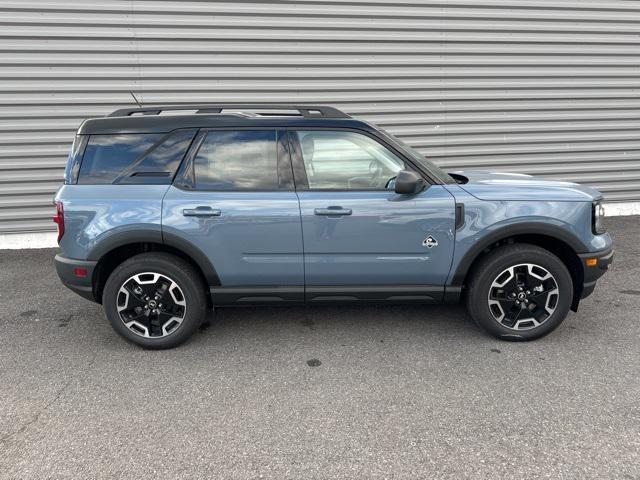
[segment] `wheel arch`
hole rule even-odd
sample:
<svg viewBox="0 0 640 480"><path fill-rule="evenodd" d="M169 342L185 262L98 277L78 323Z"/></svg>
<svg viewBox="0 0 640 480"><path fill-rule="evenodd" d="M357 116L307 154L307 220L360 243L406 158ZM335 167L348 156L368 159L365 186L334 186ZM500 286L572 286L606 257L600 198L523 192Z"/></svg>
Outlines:
<svg viewBox="0 0 640 480"><path fill-rule="evenodd" d="M119 264L137 254L148 252L165 252L175 255L191 264L200 275L205 287L219 285L220 283L216 270L207 257L199 248L176 235L157 232L137 232L127 231L104 240L92 250L89 260L97 261L92 280L94 296L97 302L101 303L104 286L108 277Z"/></svg>
<svg viewBox="0 0 640 480"><path fill-rule="evenodd" d="M576 312L584 284L584 268L578 254L587 250L586 246L576 237L572 235L562 228L540 223L534 222L521 225L508 226L495 231L475 243L466 253L458 264L451 281L451 286L464 289L476 266L488 253L504 245L516 243L525 243L535 245L548 250L559 258L567 268L571 276L574 289L571 308Z"/></svg>

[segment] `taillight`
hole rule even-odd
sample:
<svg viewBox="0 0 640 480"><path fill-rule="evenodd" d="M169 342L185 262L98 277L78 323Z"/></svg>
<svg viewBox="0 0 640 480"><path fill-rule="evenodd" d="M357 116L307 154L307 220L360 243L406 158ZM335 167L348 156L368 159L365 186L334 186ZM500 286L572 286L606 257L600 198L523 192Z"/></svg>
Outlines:
<svg viewBox="0 0 640 480"><path fill-rule="evenodd" d="M53 221L57 224L58 230L58 236L57 241L59 243L65 232L64 213L63 203L59 201L55 202L56 211L56 215L53 217Z"/></svg>

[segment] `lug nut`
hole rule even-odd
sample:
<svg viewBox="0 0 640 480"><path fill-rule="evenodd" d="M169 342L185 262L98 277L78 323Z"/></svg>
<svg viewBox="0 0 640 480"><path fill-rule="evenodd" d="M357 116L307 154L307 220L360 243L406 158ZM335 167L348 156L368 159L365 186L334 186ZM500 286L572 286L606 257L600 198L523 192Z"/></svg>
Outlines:
<svg viewBox="0 0 640 480"><path fill-rule="evenodd" d="M518 287L518 291L523 291L523 288L522 287Z"/></svg>
<svg viewBox="0 0 640 480"><path fill-rule="evenodd" d="M516 305L520 305L520 301L516 300L515 303Z"/></svg>

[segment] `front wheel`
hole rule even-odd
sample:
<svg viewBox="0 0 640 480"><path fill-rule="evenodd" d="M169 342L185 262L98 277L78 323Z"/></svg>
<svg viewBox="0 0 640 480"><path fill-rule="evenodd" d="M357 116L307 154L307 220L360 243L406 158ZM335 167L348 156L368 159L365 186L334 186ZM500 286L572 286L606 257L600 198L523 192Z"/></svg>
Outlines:
<svg viewBox="0 0 640 480"><path fill-rule="evenodd" d="M573 285L571 277L566 267L560 259L545 249L530 244L513 244L496 249L490 253L475 267L468 284L467 301L468 312L477 324L496 337L507 340L531 340L539 338L549 333L562 323L569 311L573 296Z"/></svg>
<svg viewBox="0 0 640 480"><path fill-rule="evenodd" d="M175 347L186 341L203 321L207 305L204 287L196 270L189 264L178 257L162 252L151 252L134 256L121 264L112 272L106 283L102 299L105 312L115 331L128 340L145 348L162 349Z"/></svg>

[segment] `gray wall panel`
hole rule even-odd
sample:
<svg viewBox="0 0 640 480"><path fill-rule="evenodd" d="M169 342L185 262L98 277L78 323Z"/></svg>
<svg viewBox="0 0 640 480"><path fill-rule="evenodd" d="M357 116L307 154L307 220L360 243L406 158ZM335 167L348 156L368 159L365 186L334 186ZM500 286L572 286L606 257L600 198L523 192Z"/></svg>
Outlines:
<svg viewBox="0 0 640 480"><path fill-rule="evenodd" d="M276 101L332 104L390 130L447 169L478 168L530 173L556 179L580 181L602 190L609 201L640 201L640 1L485 0L394 1L376 0L229 1L95 0L58 2L50 0L0 1L0 232L52 230L50 199L61 181L66 155L75 130L83 118L102 115L131 102L130 89L145 103Z"/></svg>

